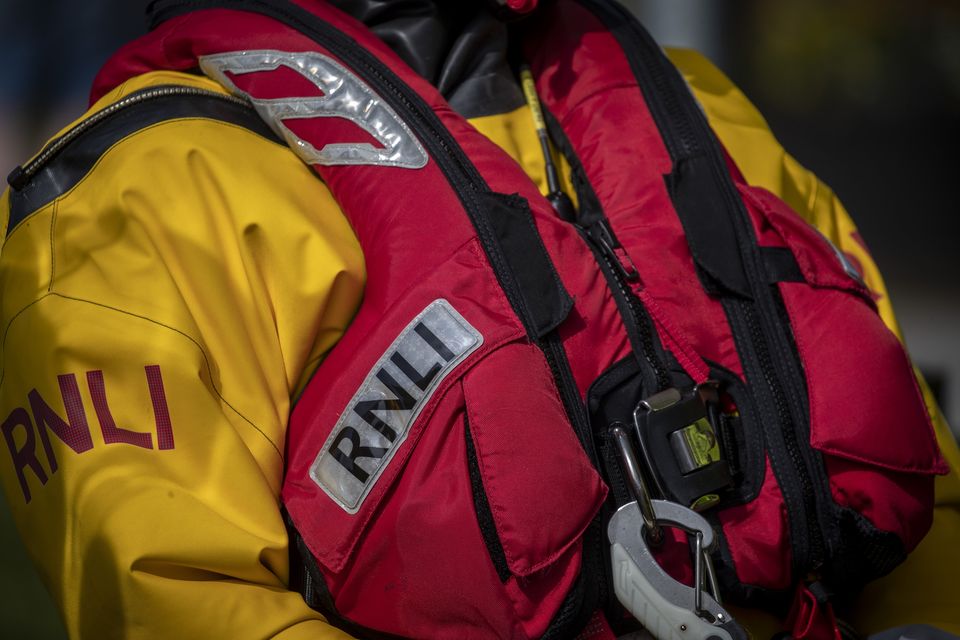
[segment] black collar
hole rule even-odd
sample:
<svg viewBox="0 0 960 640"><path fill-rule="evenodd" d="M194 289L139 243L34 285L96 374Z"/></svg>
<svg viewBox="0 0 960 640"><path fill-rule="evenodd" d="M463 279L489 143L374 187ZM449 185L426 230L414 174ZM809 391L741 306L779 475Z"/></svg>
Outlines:
<svg viewBox="0 0 960 640"><path fill-rule="evenodd" d="M329 0L332 5L362 22L418 73L438 88L454 110L468 118L507 112L522 105L525 101L508 61L508 26L496 17L486 3L463 0Z"/></svg>

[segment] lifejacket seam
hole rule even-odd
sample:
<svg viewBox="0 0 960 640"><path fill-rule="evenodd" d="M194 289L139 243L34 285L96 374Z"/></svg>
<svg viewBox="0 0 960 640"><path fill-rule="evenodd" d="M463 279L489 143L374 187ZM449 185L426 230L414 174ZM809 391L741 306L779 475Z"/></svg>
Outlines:
<svg viewBox="0 0 960 640"><path fill-rule="evenodd" d="M411 425L409 434L401 446L409 447L401 461L400 466L405 465L410 458L438 406L455 387L460 383L462 392L462 381L471 369L496 351L508 344L524 340L525 334L510 333L493 342L485 342L462 363L463 368L456 377L449 377L442 382ZM363 501L373 500L374 508L365 506L355 514L363 520L355 529L362 533L345 544L337 545L325 555L332 558L332 564L324 563L327 568L336 571L341 571L345 562L353 556L362 535L367 529L371 520L377 512L377 508L385 495L397 480L399 474L395 472L385 484L378 482ZM367 513L361 516L365 508ZM311 548L315 555L320 556Z"/></svg>

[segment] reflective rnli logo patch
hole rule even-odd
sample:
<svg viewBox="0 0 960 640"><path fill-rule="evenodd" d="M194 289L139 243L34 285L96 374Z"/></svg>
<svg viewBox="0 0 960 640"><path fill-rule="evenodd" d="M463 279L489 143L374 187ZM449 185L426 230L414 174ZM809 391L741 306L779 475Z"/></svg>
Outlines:
<svg viewBox="0 0 960 640"><path fill-rule="evenodd" d="M407 435L411 426L440 383L471 353L483 343L483 337L446 300L440 299L433 302L404 329L369 373L341 416L310 469L310 477L348 513L356 513Z"/></svg>

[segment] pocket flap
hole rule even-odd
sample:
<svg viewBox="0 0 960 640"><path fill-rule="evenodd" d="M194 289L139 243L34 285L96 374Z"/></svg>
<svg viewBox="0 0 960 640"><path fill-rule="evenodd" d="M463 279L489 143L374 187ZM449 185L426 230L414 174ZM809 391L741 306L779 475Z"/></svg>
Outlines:
<svg viewBox="0 0 960 640"><path fill-rule="evenodd" d="M540 350L528 343L514 343L494 352L463 378L463 386L468 418L483 486L510 571L517 576L527 576L552 563L578 540L604 501L607 489L585 454L571 426L555 389L552 376Z"/></svg>
<svg viewBox="0 0 960 640"><path fill-rule="evenodd" d="M775 195L761 188L738 185L741 193L748 203L756 207L776 234L791 251L806 283L816 287L840 289L855 293L874 306L874 300L862 280L862 276L843 252L816 228L793 211Z"/></svg>

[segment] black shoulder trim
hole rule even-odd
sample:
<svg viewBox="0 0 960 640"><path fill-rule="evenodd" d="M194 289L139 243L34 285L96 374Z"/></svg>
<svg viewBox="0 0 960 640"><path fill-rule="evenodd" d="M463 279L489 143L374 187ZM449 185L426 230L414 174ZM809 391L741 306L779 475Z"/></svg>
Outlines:
<svg viewBox="0 0 960 640"><path fill-rule="evenodd" d="M49 145L34 161L16 169L8 178L10 185L10 211L7 236L26 218L79 183L99 159L112 145L133 133L164 121L183 118L205 118L238 125L279 144L284 144L248 104L236 98L215 92L184 87L179 91L172 87L154 87L137 92L85 120Z"/></svg>
<svg viewBox="0 0 960 640"><path fill-rule="evenodd" d="M716 176L714 158L708 155L674 156L673 169L664 179L675 210L684 230L691 253L698 268L698 274L706 291L717 296L731 293L747 298L752 297L744 266L736 231L726 215L726 202L720 194Z"/></svg>

